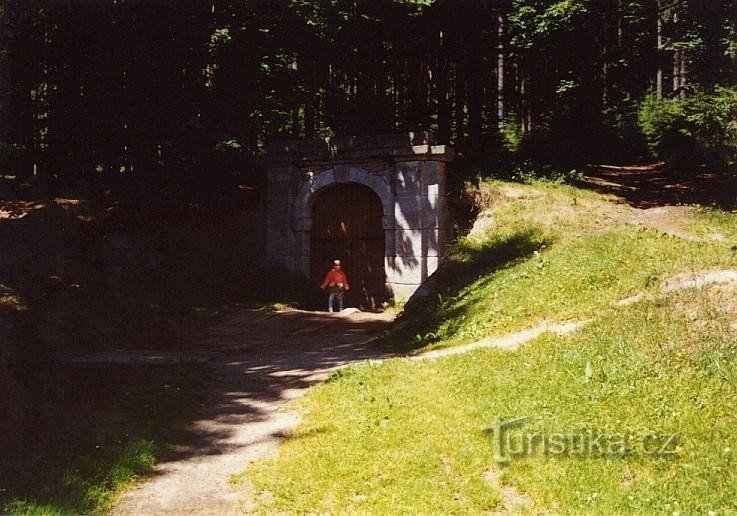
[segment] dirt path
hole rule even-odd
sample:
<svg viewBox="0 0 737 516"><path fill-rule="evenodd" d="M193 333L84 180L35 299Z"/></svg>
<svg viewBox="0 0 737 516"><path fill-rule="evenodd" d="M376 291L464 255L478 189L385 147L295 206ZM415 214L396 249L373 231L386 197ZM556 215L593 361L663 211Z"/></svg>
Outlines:
<svg viewBox="0 0 737 516"><path fill-rule="evenodd" d="M583 320L560 323L545 321L531 328L498 336L487 337L480 340L463 345L433 350L415 355L407 358L414 361L431 360L464 353L483 348L495 348L510 351L516 350L522 345L536 338L544 333L553 333L559 335L567 335L577 331L597 319L595 318ZM737 270L719 270L697 271L679 274L662 280L659 296L691 288L702 288L714 285L737 284ZM643 300L647 296L643 291L630 297L617 301L613 306L626 306Z"/></svg>
<svg viewBox="0 0 737 516"><path fill-rule="evenodd" d="M737 177L732 173L710 173L702 171L686 177L671 173L659 164L634 166L590 165L586 171L582 185L602 192L616 195L623 198L632 206L639 208L648 208L691 204L714 205L724 209L732 209L737 207Z"/></svg>
<svg viewBox="0 0 737 516"><path fill-rule="evenodd" d="M248 486L232 487L229 482L230 476L243 471L249 462L272 453L278 444L298 423L297 417L283 408L286 401L302 395L310 385L326 378L330 372L349 363L383 356L369 345L371 337L386 328L393 315L364 313L349 309L339 314L292 311L280 312L244 311L231 316L220 324L192 338L191 349L184 353L122 352L94 355L85 359L96 361L172 361L192 359L207 360L213 367L217 375L200 418L189 430L187 438L156 466L150 479L125 494L111 513L116 515L207 514L220 515L239 514L248 496Z"/></svg>
<svg viewBox="0 0 737 516"><path fill-rule="evenodd" d="M737 177L727 174L715 174L701 173L685 178L668 172L661 166L656 164L637 166L618 166L598 165L589 167L583 179L581 186L620 197L630 205L631 211L614 218L615 222L651 227L669 235L688 240L722 240L724 235L716 234L700 237L690 234L687 228L692 209L689 205L698 204L708 206L714 205L726 209L734 209L737 205Z"/></svg>

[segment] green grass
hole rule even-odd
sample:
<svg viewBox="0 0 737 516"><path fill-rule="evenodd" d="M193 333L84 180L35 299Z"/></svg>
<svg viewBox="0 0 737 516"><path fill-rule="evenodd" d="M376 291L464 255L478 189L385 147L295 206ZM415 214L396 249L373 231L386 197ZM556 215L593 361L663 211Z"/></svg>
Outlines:
<svg viewBox="0 0 737 516"><path fill-rule="evenodd" d="M723 247L706 244L696 244L664 235L654 230L628 227L601 234L588 235L565 245L541 249L523 262L484 275L461 289L457 295L447 300L441 308L442 323L429 335L428 341L440 341L446 346L477 339L490 334L499 334L533 325L544 319L559 321L587 319L597 314L617 301L641 291L655 292L665 277L683 271L692 271L710 267L737 265L737 257L725 253Z"/></svg>
<svg viewBox="0 0 737 516"><path fill-rule="evenodd" d="M568 185L541 181L532 181L527 184L488 181L473 188L475 203L488 222L481 229L477 228L465 239L480 243L487 240L493 234L506 231L511 227L533 224L555 235L556 240L569 240L585 234L610 228L613 222L620 220L628 213L629 208L616 197L600 194Z"/></svg>
<svg viewBox="0 0 737 516"><path fill-rule="evenodd" d="M76 365L64 366L58 364L46 369L36 387L43 397L35 408L39 414L35 427L31 428L23 450L5 451L2 469L3 476L0 494L0 506L2 514L98 514L106 511L120 493L150 471L156 460L164 455L185 424L191 421L199 406L207 373L201 366L194 364L175 366Z"/></svg>
<svg viewBox="0 0 737 516"><path fill-rule="evenodd" d="M531 496L533 512L612 514L622 513L717 514L737 512L737 417L733 411L737 403L737 287L685 291L664 297L658 293L661 280L672 273L737 265L737 255L726 242L692 242L666 236L654 230L617 225L585 231L577 238L567 237L530 211L516 206L517 217L507 230L497 226L484 235L460 243L437 304L417 314L419 321L406 321L393 338L410 329L422 331L414 347L449 346L531 325L540 320L596 319L568 338L545 334L514 352L486 349L429 362L394 359L378 364L364 363L338 373L299 402L304 421L281 448L278 458L255 463L236 480L248 479L256 488L258 504L251 509L263 513L480 513L504 509L504 493L485 479L485 471L501 470L503 483ZM539 453L511 457L507 467L496 463L492 436L484 430L495 418L531 417L510 436L594 433L622 437L632 449L627 453L604 456L575 453L547 457ZM672 455L654 456L647 454L650 434L677 436ZM651 297L626 307L616 306L616 301L643 290ZM737 224L735 214L713 216L725 227ZM705 230L706 222L695 217L693 224Z"/></svg>
<svg viewBox="0 0 737 516"><path fill-rule="evenodd" d="M690 226L690 229L701 236L709 237L720 236L731 245L737 246L737 224L734 223L737 218L737 212L726 212L717 208L705 207L697 207L693 209L694 219Z"/></svg>
<svg viewBox="0 0 737 516"><path fill-rule="evenodd" d="M562 321L587 319L601 313L617 301L640 292L655 293L662 280L673 274L717 267L737 266L737 255L730 241L714 241L694 242L673 237L653 229L617 223L622 217L624 207L567 186L545 186L539 188L525 187L538 195L529 199L500 201L491 199L493 224L484 231L461 239L454 248L451 262L441 274L442 284L438 297L417 307L410 306L398 325L386 338L389 345L422 350L451 346L536 325L544 320ZM709 215L709 220L703 220L708 212L702 211L689 227L695 234L712 233L716 224L725 231L736 226L737 215L725 213ZM573 199L584 199L572 206Z"/></svg>
<svg viewBox="0 0 737 516"><path fill-rule="evenodd" d="M531 495L536 508L566 513L666 512L700 513L737 510L737 470L731 450L737 450L734 407L737 402L737 340L722 327L699 333L675 313L678 301L685 298L699 304L705 311L719 309L694 292L660 302L640 304L611 314L568 339L547 335L514 353L488 349L432 362L390 361L379 366L362 364L313 391L302 404L305 421L283 447L278 460L258 463L246 473L258 489L272 494L259 508L264 512L365 512L476 513L501 508L499 491L484 483L483 472L494 467L492 440L481 430L496 417L534 416L525 430L567 433L582 429L596 429L604 433L628 435L634 444L648 434L678 434L678 449L676 458L648 458L635 449L632 455L621 457L516 458L504 471L504 481Z"/></svg>

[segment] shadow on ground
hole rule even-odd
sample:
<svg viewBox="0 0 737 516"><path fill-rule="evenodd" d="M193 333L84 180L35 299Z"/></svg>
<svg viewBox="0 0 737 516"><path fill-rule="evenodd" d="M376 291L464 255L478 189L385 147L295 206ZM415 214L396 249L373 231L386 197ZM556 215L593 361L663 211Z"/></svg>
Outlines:
<svg viewBox="0 0 737 516"><path fill-rule="evenodd" d="M387 351L407 353L451 336L440 334L439 329L445 321L461 318L467 309L466 304L459 302L463 289L478 279L530 257L544 246L550 243L540 230L532 228L520 230L500 238L480 247L464 246L459 244L452 258L438 269L408 302L400 317L390 331L384 334L378 344Z"/></svg>
<svg viewBox="0 0 737 516"><path fill-rule="evenodd" d="M680 175L660 165L626 166L593 165L588 168L580 186L623 198L631 205L638 208L649 208L663 206L685 204L697 204L707 206L714 206L724 209L733 209L737 207L737 175L734 170L717 173L702 172L688 176Z"/></svg>
<svg viewBox="0 0 737 516"><path fill-rule="evenodd" d="M296 310L273 312L261 310L244 310L227 316L217 325L190 338L184 355L207 361L215 375L196 421L154 468L151 480L126 494L113 514L141 514L196 513L229 514L237 511L240 501L247 496L247 488L235 489L229 487L230 476L243 470L249 462L269 454L297 422L296 416L284 410L284 402L302 395L307 387L327 378L336 368L362 360L387 357L373 344L373 337L387 328L393 319L391 315L368 313L349 309L337 314ZM114 356L117 361L134 361L141 356L151 359L151 354L131 352ZM105 361L105 354L88 357L91 361ZM171 353L160 357L173 361L177 361L177 354Z"/></svg>
<svg viewBox="0 0 737 516"><path fill-rule="evenodd" d="M275 404L292 399L304 389L324 378L333 370L350 363L388 356L378 350L373 340L375 336L387 328L394 318L389 314L364 313L351 308L337 314L292 310L273 312L261 310L244 310L226 317L217 325L190 338L184 356L193 353L205 358L216 376L206 402L202 419L224 423L227 427L237 423L260 421L272 411ZM216 454L222 452L223 444L211 436L220 435L226 442L229 435L218 431L217 423L204 432L206 448ZM169 459L181 459L176 451ZM104 354L91 359L105 360ZM194 428L192 435L199 434L200 428ZM133 352L130 357L135 360L137 355Z"/></svg>
<svg viewBox="0 0 737 516"><path fill-rule="evenodd" d="M249 461L267 455L297 422L296 417L283 409L284 402L303 394L306 388L325 378L338 367L361 360L386 356L375 348L371 338L387 328L393 316L348 310L337 314L293 310L278 312L245 309L226 316L216 325L190 336L178 351L114 350L82 356L70 363L50 362L42 371L37 363L31 364L35 372L45 374L54 381L44 382L34 396L43 406L41 426L55 425L56 433L38 432L44 439L30 439L2 469L0 498L30 499L32 509L48 503L67 512L85 512L90 509L89 490L90 484L110 485L124 470L146 477L150 480L126 494L113 513L124 514L210 513L227 514L234 512L247 492L230 490L229 477L243 470ZM49 467L45 477L38 479L34 472L45 462ZM152 456L161 456L153 470L148 470ZM172 443L166 451L158 443Z"/></svg>
<svg viewBox="0 0 737 516"><path fill-rule="evenodd" d="M253 292L270 286L256 270L247 266L260 247L253 236L259 228L249 206L203 214L194 207L157 198L144 207L141 200L19 199L0 199L0 356L0 453L4 459L0 471L0 512L27 513L49 512L37 504L48 504L63 513L86 513L103 504L115 485L134 474L145 474L163 442L173 443L162 465L192 463L272 440L283 430L275 427L261 431L262 438L233 439L239 421L269 424L273 404L289 398L324 372L348 360L371 356L370 348L351 347L389 322L361 320L361 314L343 318L305 312L300 316L242 309ZM95 352L109 353L105 359L71 363L74 357ZM219 424L193 426L182 433L181 425L197 418ZM11 511L2 511L5 502L14 499L28 502ZM198 330L198 339L187 338Z"/></svg>

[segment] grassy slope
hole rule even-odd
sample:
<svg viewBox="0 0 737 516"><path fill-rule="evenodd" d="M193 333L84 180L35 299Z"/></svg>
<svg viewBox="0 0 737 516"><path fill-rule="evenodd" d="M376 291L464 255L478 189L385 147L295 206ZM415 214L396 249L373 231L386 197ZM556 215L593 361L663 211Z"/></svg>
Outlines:
<svg viewBox="0 0 737 516"><path fill-rule="evenodd" d="M682 240L639 225L624 223L637 219L625 207L597 194L562 185L538 184L534 187L510 186L503 183L491 183L482 197L491 208L481 214L487 222L483 228L462 239L454 250L448 274L437 303L409 312L388 340L399 347L411 337L413 348L425 349L455 345L532 326L544 320L588 319L609 307L616 301L640 292L656 292L662 278L675 273L699 270L708 267L725 267L735 262L735 254L730 251L730 243L736 243L737 235L730 233L730 215L706 210L696 211L691 228L696 235L720 233L727 237L726 241L707 241L703 243Z"/></svg>
<svg viewBox="0 0 737 516"><path fill-rule="evenodd" d="M564 187L538 185L516 200L501 198L497 192L511 187L494 183L487 197L495 202L488 231L470 237L459 246L442 302L418 316L425 327L415 346L447 346L529 325L540 319L598 319L569 338L545 335L513 353L489 349L426 363L398 359L353 367L313 391L301 402L305 421L284 445L277 460L260 462L244 473L262 494L257 510L296 512L375 512L474 513L503 508L499 487L486 483L484 472L495 468L491 439L481 430L495 418L534 417L523 428L528 431L568 433L590 429L625 436L634 446L624 457L516 457L503 470L502 481L532 496L532 512L668 512L693 513L737 511L737 473L733 463L737 447L737 378L735 374L737 339L737 291L724 286L657 297L621 308L612 302L642 290L654 294L661 279L674 272L737 265L730 229L737 225L735 214L695 213L691 229L706 234L722 232L728 241L689 242L637 227L612 227L627 210L591 194ZM637 442L649 433L678 435L676 455L662 458L647 456ZM419 327L412 321L404 323L413 331Z"/></svg>

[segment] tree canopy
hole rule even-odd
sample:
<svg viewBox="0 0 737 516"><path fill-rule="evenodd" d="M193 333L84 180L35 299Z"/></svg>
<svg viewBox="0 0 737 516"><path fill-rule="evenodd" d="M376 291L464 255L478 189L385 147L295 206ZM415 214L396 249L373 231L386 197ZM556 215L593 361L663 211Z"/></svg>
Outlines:
<svg viewBox="0 0 737 516"><path fill-rule="evenodd" d="M466 156L482 157L495 154L501 147L545 161L576 162L625 156L633 160L649 152L637 119L644 100L685 102L696 95L709 95L737 82L737 0L250 0L120 0L35 2L4 0L1 11L3 31L0 35L0 142L5 174L71 181L99 181L124 174L161 179L247 173L249 160L267 140L431 129Z"/></svg>

